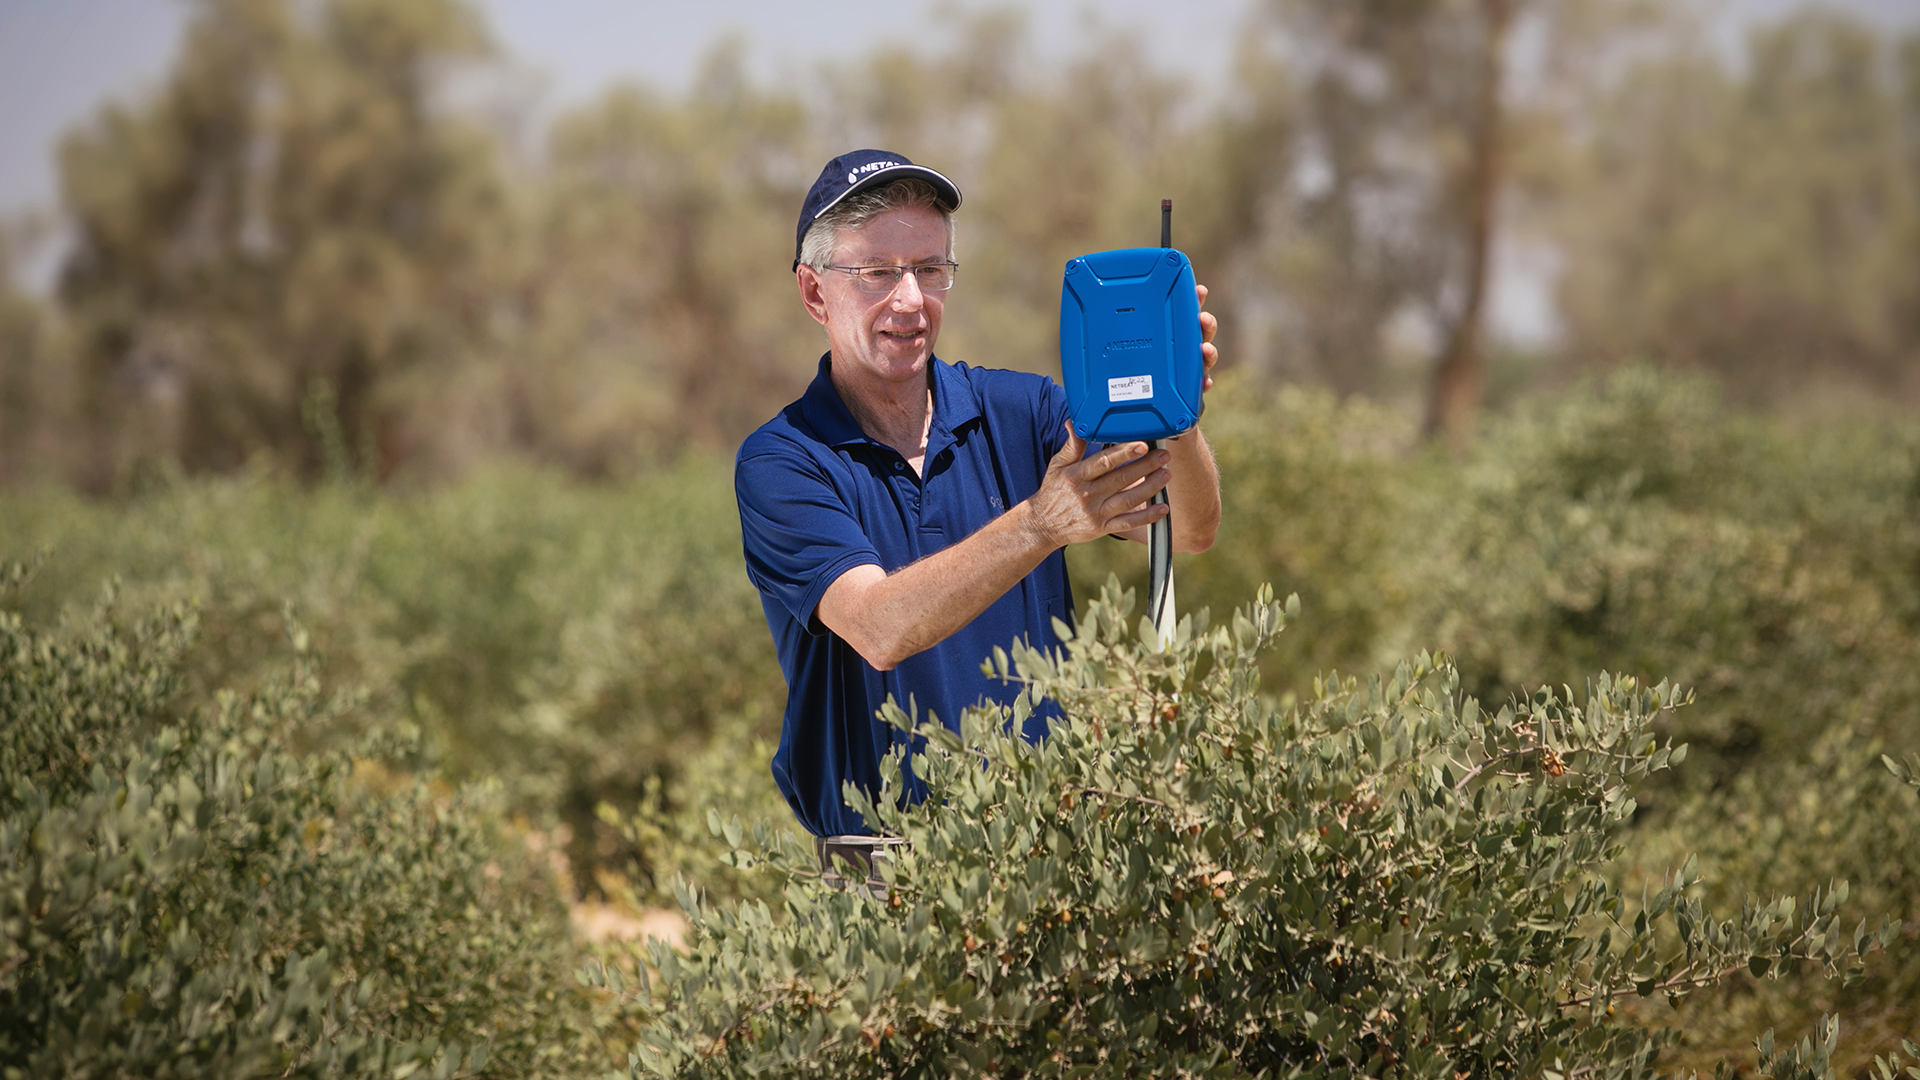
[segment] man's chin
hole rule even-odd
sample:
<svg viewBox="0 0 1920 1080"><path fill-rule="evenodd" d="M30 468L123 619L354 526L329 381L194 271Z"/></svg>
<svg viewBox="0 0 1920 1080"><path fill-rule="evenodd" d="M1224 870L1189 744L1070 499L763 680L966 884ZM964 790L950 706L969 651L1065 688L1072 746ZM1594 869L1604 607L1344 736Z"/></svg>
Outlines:
<svg viewBox="0 0 1920 1080"><path fill-rule="evenodd" d="M931 342L926 334L910 339L870 338L860 350L849 349L843 354L848 361L845 373L850 376L856 371L861 372L857 379L876 378L890 383L912 379L923 374L928 367L932 353Z"/></svg>
<svg viewBox="0 0 1920 1080"><path fill-rule="evenodd" d="M920 335L913 338L883 338L879 352L891 366L912 366L917 367L925 363L931 354L931 343L925 335Z"/></svg>

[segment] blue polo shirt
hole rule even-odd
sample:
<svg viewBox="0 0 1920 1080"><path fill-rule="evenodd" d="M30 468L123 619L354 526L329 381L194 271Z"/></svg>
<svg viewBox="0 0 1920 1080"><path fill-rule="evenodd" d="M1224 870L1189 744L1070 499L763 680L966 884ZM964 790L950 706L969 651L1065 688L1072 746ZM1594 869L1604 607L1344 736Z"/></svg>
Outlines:
<svg viewBox="0 0 1920 1080"><path fill-rule="evenodd" d="M828 355L805 395L745 440L736 461L736 488L748 574L759 591L789 692L772 775L804 827L816 835L859 834L871 831L842 798L844 781L878 792L880 760L906 737L875 716L889 697L924 720L931 714L956 731L961 711L982 701L1010 704L1019 688L987 679L980 667L993 650L1021 639L1043 650L1059 647L1052 620L1071 620L1072 600L1063 551L1057 551L960 631L884 673L877 670L817 619L816 608L827 587L850 568L872 563L889 573L959 542L1038 490L1049 461L1065 445L1065 391L1043 376L932 361L933 414L922 474L914 471L900 453L864 434L831 384ZM1029 719L1024 734L1032 740L1044 736L1050 708Z"/></svg>

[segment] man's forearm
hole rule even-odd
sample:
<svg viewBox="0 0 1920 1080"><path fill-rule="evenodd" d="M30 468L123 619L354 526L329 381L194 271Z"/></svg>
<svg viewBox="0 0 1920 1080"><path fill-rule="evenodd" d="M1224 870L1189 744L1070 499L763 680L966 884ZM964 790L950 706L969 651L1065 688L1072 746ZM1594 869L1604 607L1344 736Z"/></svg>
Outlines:
<svg viewBox="0 0 1920 1080"><path fill-rule="evenodd" d="M1110 446L1094 453L1068 427L1066 444L1052 459L1038 491L972 535L949 548L890 574L871 564L846 571L827 588L816 610L821 622L851 644L874 667L884 670L948 637L975 618L1060 547L1145 526L1165 513L1163 507L1146 505L1150 496L1171 479L1172 451L1149 452L1143 443ZM1204 470L1211 474L1211 458L1206 456Z"/></svg>
<svg viewBox="0 0 1920 1080"><path fill-rule="evenodd" d="M1214 542L1220 522L1221 504L1218 473L1210 448L1199 429L1195 428L1186 435L1166 443L1173 455L1169 468L1171 475L1167 489L1172 512L1174 551L1190 553L1208 550Z"/></svg>
<svg viewBox="0 0 1920 1080"><path fill-rule="evenodd" d="M1067 443L1052 459L1038 491L972 535L949 548L889 574L870 564L846 571L827 588L816 610L821 622L848 642L874 667L883 671L945 639L975 618L1060 547L1142 527L1166 513L1163 507L1145 505L1152 494L1171 479L1174 451L1149 451L1143 443L1110 446L1088 456L1087 445L1067 429ZM1196 448L1204 460L1203 473L1211 475L1211 459L1202 446Z"/></svg>
<svg viewBox="0 0 1920 1080"><path fill-rule="evenodd" d="M1024 501L959 543L889 574L870 564L847 571L825 592L817 611L822 622L849 643L877 670L890 670L901 661L932 646L961 629L1012 588L1060 546L1031 525L1032 508Z"/></svg>

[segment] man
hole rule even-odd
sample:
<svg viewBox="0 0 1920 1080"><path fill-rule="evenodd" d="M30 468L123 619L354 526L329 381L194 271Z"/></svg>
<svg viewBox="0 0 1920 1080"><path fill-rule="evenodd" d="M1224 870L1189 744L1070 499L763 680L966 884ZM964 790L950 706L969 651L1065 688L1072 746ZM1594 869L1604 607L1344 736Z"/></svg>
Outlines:
<svg viewBox="0 0 1920 1080"><path fill-rule="evenodd" d="M1059 646L1051 620L1073 618L1063 547L1112 534L1140 540L1168 508L1147 502L1163 486L1180 510L1174 521L1176 551L1210 547L1219 517L1218 483L1210 452L1197 429L1156 452L1136 442L1089 451L1068 426L1064 391L1042 376L942 362L933 354L948 291L954 280L952 215L962 198L952 181L897 154L863 149L829 161L803 204L796 237L795 275L802 303L827 334L829 347L806 394L746 440L737 457L736 484L748 573L758 588L790 693L772 773L803 826L820 838L871 832L841 796L845 781L878 792L881 759L903 736L874 715L889 697L910 711L956 728L961 710L982 700L1009 703L1015 689L987 680L979 667L992 650L1020 638L1042 650ZM1214 317L1202 313L1203 356L1209 371L1216 359ZM1027 738L1045 734L1045 714L1028 722Z"/></svg>

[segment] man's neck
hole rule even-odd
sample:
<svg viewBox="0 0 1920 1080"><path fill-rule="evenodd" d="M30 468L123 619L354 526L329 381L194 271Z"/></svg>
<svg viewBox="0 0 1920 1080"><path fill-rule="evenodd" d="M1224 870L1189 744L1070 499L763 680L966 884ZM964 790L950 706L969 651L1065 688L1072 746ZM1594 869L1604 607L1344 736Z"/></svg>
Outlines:
<svg viewBox="0 0 1920 1080"><path fill-rule="evenodd" d="M836 391L856 422L867 436L895 449L917 469L924 457L931 424L933 362L930 358L925 384L866 385L844 379L839 369L832 369L831 376Z"/></svg>

